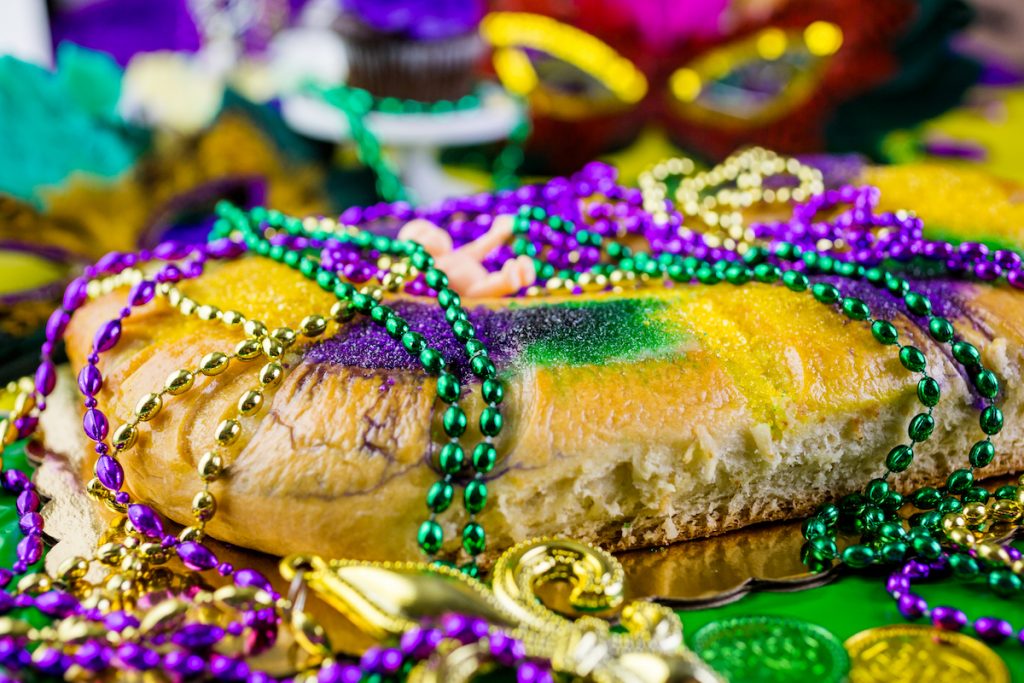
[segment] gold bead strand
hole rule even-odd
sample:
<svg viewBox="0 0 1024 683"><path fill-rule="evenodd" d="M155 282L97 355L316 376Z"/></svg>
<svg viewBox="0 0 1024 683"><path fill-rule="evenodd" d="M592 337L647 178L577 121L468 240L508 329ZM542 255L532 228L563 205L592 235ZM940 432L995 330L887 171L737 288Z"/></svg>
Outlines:
<svg viewBox="0 0 1024 683"><path fill-rule="evenodd" d="M215 430L213 448L202 456L197 466L197 472L202 482L202 488L192 499L192 514L197 524L185 528L180 535L181 540L202 540L206 527L216 514L218 504L210 486L225 474L227 467L225 462L224 451L237 443L242 433L241 418L255 416L266 403L265 392L279 384L286 371L282 364L272 358L259 370L257 387L245 391L238 399L234 413L220 422ZM280 328L267 337L280 339L288 336L283 330L293 333L285 328ZM325 327L326 323L321 316L319 322Z"/></svg>

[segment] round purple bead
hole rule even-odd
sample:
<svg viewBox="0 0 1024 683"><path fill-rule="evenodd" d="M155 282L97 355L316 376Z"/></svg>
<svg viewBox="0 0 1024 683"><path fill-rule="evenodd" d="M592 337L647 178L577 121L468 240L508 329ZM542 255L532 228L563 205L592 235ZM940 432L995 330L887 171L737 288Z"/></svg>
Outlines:
<svg viewBox="0 0 1024 683"><path fill-rule="evenodd" d="M83 427L87 436L94 441L102 441L106 439L109 431L109 423L104 413L95 408L91 408L85 412L83 419Z"/></svg>
<svg viewBox="0 0 1024 683"><path fill-rule="evenodd" d="M402 652L397 649L389 648L382 651L380 658L380 671L386 675L392 675L398 672L401 668L404 660Z"/></svg>
<svg viewBox="0 0 1024 683"><path fill-rule="evenodd" d="M104 352L110 350L117 344L120 339L122 330L121 322L118 318L107 322L98 330L94 339L94 346L97 352Z"/></svg>
<svg viewBox="0 0 1024 683"><path fill-rule="evenodd" d="M360 659L360 668L367 672L379 672L383 650L378 647L371 647L366 650Z"/></svg>
<svg viewBox="0 0 1024 683"><path fill-rule="evenodd" d="M255 570L246 568L238 571L234 574L235 584L240 587L253 586L268 591L272 591L272 586L267 578L259 572Z"/></svg>
<svg viewBox="0 0 1024 683"><path fill-rule="evenodd" d="M149 280L143 280L134 285L129 295L129 302L131 306L141 306L149 302L154 298L156 290L155 282Z"/></svg>
<svg viewBox="0 0 1024 683"><path fill-rule="evenodd" d="M956 631L962 630L967 624L967 618L965 613L952 607L944 606L939 606L932 609L931 614L931 618L934 625L938 628Z"/></svg>
<svg viewBox="0 0 1024 683"><path fill-rule="evenodd" d="M65 311L72 311L76 310L84 303L88 296L87 292L88 280L83 277L78 277L70 282L66 288L62 302L62 306Z"/></svg>
<svg viewBox="0 0 1024 683"><path fill-rule="evenodd" d="M75 609L78 603L74 596L64 592L54 590L36 596L35 600L35 604L38 609L45 614L52 617L62 618L72 613Z"/></svg>
<svg viewBox="0 0 1024 683"><path fill-rule="evenodd" d="M37 493L33 490L23 490L18 496L16 502L16 509L19 515L23 515L32 512L38 511L40 504L40 499Z"/></svg>
<svg viewBox="0 0 1024 683"><path fill-rule="evenodd" d="M51 361L45 359L38 367L35 376L35 385L38 392L44 396L48 396L53 392L56 382L56 372L55 367Z"/></svg>
<svg viewBox="0 0 1024 683"><path fill-rule="evenodd" d="M184 563L188 568L197 571L203 571L211 569L216 566L217 562L215 555L207 548L199 542L189 541L181 544L177 549L177 553Z"/></svg>
<svg viewBox="0 0 1024 683"><path fill-rule="evenodd" d="M129 505L128 512L128 517L136 529L144 535L150 538L161 538L163 535L163 528L161 520L155 511L149 506L138 504Z"/></svg>
<svg viewBox="0 0 1024 683"><path fill-rule="evenodd" d="M43 545L41 537L38 533L30 533L17 544L17 556L21 561L27 565L31 565L40 560L43 552Z"/></svg>
<svg viewBox="0 0 1024 683"><path fill-rule="evenodd" d="M123 468L119 462L109 455L102 455L97 460L95 470L96 474L100 481L106 488L116 491L120 489L124 482L124 473Z"/></svg>
<svg viewBox="0 0 1024 683"><path fill-rule="evenodd" d="M924 615L928 608L926 601L921 596L910 593L904 593L898 600L898 608L901 614L906 618L910 620L914 620L919 618Z"/></svg>
<svg viewBox="0 0 1024 683"><path fill-rule="evenodd" d="M45 335L47 340L54 342L62 338L67 326L70 321L70 316L64 309L57 309L50 315L45 328Z"/></svg>
<svg viewBox="0 0 1024 683"><path fill-rule="evenodd" d="M992 617L982 617L977 619L974 625L974 630L982 640L996 644L1003 642L1014 635L1013 629L1010 623L1004 620Z"/></svg>

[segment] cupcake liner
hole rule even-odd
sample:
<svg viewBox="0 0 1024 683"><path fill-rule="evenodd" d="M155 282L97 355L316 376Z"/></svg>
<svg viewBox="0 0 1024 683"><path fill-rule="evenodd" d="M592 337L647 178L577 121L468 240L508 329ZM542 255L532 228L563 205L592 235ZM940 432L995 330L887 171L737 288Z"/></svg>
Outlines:
<svg viewBox="0 0 1024 683"><path fill-rule="evenodd" d="M376 96L425 101L456 100L473 92L477 79L476 67L484 51L483 41L475 31L464 35L446 39L427 41L400 39L381 34L363 35L344 35L349 64L348 85L365 89Z"/></svg>

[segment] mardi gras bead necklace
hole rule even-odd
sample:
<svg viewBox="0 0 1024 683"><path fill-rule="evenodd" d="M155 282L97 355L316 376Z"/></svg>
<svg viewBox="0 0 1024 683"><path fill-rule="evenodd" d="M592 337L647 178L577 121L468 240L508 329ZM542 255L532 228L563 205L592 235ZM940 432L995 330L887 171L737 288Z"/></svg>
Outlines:
<svg viewBox="0 0 1024 683"><path fill-rule="evenodd" d="M750 241L741 211L756 204L785 204L791 201L801 202L825 190L820 170L793 159L783 157L762 148L755 147L733 155L712 169L695 173L696 166L691 159L675 158L658 163L643 173L638 180L644 199L644 208L653 215L656 222L667 222L670 216L665 207L672 203L685 216L698 219L704 227L704 242L709 247L723 246L731 250ZM770 187L771 182L786 175L797 181L795 188L785 185ZM673 196L669 198L668 179L679 176L679 180Z"/></svg>
<svg viewBox="0 0 1024 683"><path fill-rule="evenodd" d="M780 241L773 251L754 246L740 261L721 260L709 263L662 252L656 259L644 252L633 252L621 244L604 240L604 252L618 259L619 266L607 265L610 277L625 272L654 281L717 283L724 280L738 286L752 280L767 283L780 281L793 291L809 291L819 303L837 306L846 317L870 324L873 337L881 344L897 346L900 363L911 372L920 373L916 394L925 411L916 415L907 427L910 444L894 447L886 458L886 474L871 481L862 494L855 494L824 508L804 524L806 562L816 567L840 557L847 566L859 568L882 561L896 561L912 551L922 556L936 556L942 551L936 536L941 513L957 512L964 504L988 497L988 492L974 485L974 470L990 463L996 453L990 437L1001 430L1004 417L994 401L1000 390L995 374L983 367L979 350L968 342L955 339L955 330L949 320L933 315L930 298L910 289L910 282L880 267L867 269ZM970 452L970 468L957 469L948 478L945 492L926 486L905 497L893 490L888 480L893 474L904 471L912 464L914 444L928 440L935 426L933 410L942 395L938 382L926 373L926 357L917 347L900 344L896 327L887 321L873 318L867 303L855 297L843 296L838 288L827 282L812 283L802 271L865 281L895 297L911 317L925 318L933 339L951 346L952 356L972 380L975 389L983 398L980 421L985 438L975 443ZM601 247L603 238L591 235L556 216L550 217L536 207L523 207L517 218L517 233L524 234L529 221L542 221L553 230L585 234L576 241ZM906 501L927 512L914 519L908 534L897 514ZM862 543L849 546L840 554L834 539L839 530L862 533ZM602 289L611 282L598 265L588 264L596 277L586 282ZM523 237L518 239L516 253L525 253Z"/></svg>
<svg viewBox="0 0 1024 683"><path fill-rule="evenodd" d="M778 266L766 261L770 255L781 263L795 262L819 274L838 274L855 279L863 278L899 297L910 315L929 316L932 303L923 295L910 291L908 282L881 269L846 271L841 262L812 252L806 258L800 249L783 243L773 255L761 250L750 251L742 263L722 261L697 265L679 257L653 259L641 252L635 254L641 274L683 282L695 280L710 283L724 280L740 285L754 278L766 283L781 279L794 291L810 291L821 303L838 305L843 313L854 320L864 320L871 324L873 335L881 343L898 345L900 361L909 370L922 373L917 390L918 397L927 410L913 418L908 431L912 445L895 447L887 458L888 474L870 483L868 492L880 502L887 501L892 509L904 499L890 489L886 480L891 473L905 470L913 460L913 444L926 440L934 428L932 409L938 402L940 394L938 383L924 372L926 361L919 349L899 344L896 328L886 321L872 319L867 304L853 297L843 297L834 285L819 282L812 287L804 274L794 270L783 273ZM933 317L928 322L936 338L953 344L953 357L972 372L978 389L991 398L998 394L998 383L991 372L981 367L978 350L965 341L953 342L953 326L945 319ZM944 501L936 489L926 488L913 494L912 500L926 510L939 504L951 509L961 503L953 498ZM523 207L519 213L520 223L528 219L545 219L551 228L573 232L573 226L557 216L549 217L536 207ZM877 560L873 546L855 545L842 554L848 565L863 566ZM972 447L972 468L990 463L995 450L987 437ZM822 562L839 556L833 541L819 541L809 545L810 556ZM982 409L982 426L988 435L1001 429L1001 412L993 404ZM951 476L949 485L953 492L962 492L974 483L971 470L959 470ZM886 521L881 507L865 507L861 512L870 529ZM930 535L920 530L918 546L931 552L937 544ZM809 541L819 537L817 519L806 525ZM898 550L908 551L905 543L896 542L883 548L891 555ZM629 271L635 273L637 266L632 264Z"/></svg>
<svg viewBox="0 0 1024 683"><path fill-rule="evenodd" d="M319 94L324 100L341 111L345 117L360 160L376 174L376 190L388 202L406 202L410 198L398 174L384 156L381 143L366 124L366 116L374 112L393 115L439 115L471 111L482 106L483 99L478 91L453 101L427 102L409 99L403 100L391 97L380 98L363 89L347 86L321 90ZM509 133L506 144L494 159L491 175L495 189L503 189L518 186L517 171L523 160L523 146L530 133L529 118L523 118Z"/></svg>
<svg viewBox="0 0 1024 683"><path fill-rule="evenodd" d="M693 257L663 258L654 259L635 254L629 268L630 272L636 273L638 267L661 280L711 282L724 280L739 285L754 279L763 282L781 281L790 288L804 291L808 290L822 303L840 306L844 314L855 320L870 320L870 311L863 303L852 297L843 297L831 283L816 283L812 286L803 271L818 275L827 274L850 279L863 278L903 299L904 303L913 314L921 316L930 316L930 303L911 294L907 281L878 269L859 270L855 267L851 272L843 262L815 252L802 252L791 245L777 245L774 251L752 251L740 262L721 259L710 263ZM357 291L351 283L341 281L336 274L317 263L315 259L285 248L282 243L273 243L274 237L267 238L268 232L282 229L295 237L301 237L302 225L299 221L289 222L291 229L286 228L284 219L270 212L255 211L239 220L239 215L228 212L230 219L237 222L234 226L222 224L220 230L228 229L228 235L237 228L238 234L245 234L246 245L256 253L274 258L277 253L280 259L306 276L318 282L321 287L338 293L339 287L345 295L346 311L350 307L356 311L368 313L375 322L383 324L390 334L405 343L409 331L402 331L401 320L387 314L386 308L380 305L369 293ZM139 277L131 269L141 261L147 261L153 259L153 253L138 256L116 255L99 264L86 275L90 279L102 274L113 273L113 279L95 286L84 280L75 281L68 291L63 309L54 314L53 329L62 333L72 312L83 303L91 288L95 294L115 286L132 284L133 289L129 299L144 303L152 298L149 285L143 285L144 280L134 281ZM200 570L217 569L219 573L235 576L237 584L239 572L235 572L233 567L218 563L210 550L197 541L179 539L163 534L159 519L149 508L131 503L127 493L120 491L121 485L107 487L101 479L100 484L112 497L111 502L126 509L134 527L138 530L148 530L154 539L159 539L159 547L168 549L172 547L191 569ZM21 572L38 560L42 553L41 532L41 520L30 515L38 515L33 508L39 506L32 485L22 473L9 473L4 475L4 483L7 489L19 491L19 500L24 497L24 514L26 539L19 546L19 564L14 568ZM52 392L55 379L53 364L49 358L54 340L60 336L56 333L49 336L37 377L37 384L41 389L38 396L20 399L20 408L7 428L5 436L24 437L34 430L38 412L45 407L45 396ZM157 283L153 290L160 289L160 284L198 276L202 271L202 265L208 257L221 258L236 255L241 248L240 244L221 239L217 240L207 247L196 251L194 259L180 268L176 265L167 265L153 281ZM444 294L447 289L439 271L433 270L426 256L414 249L406 249L404 254L396 254L408 258L413 267L425 270L424 284L435 292L439 302L445 309L454 333L457 321L468 322L454 293ZM821 520L827 530L842 526L837 523L844 518L866 522L861 530L868 530L872 519L877 517L865 502L850 510L837 505L834 523L828 524L832 517L831 510L820 512L818 517L829 517ZM114 347L121 336L121 324L132 312L129 307L122 310L118 318L101 327L94 344L94 356ZM175 300L177 308L183 313L216 319L216 315L213 309L175 294L175 288L163 287L162 295L168 297L168 301ZM245 330L251 336L239 343L249 343L262 338L260 349L261 353L269 349L272 354L280 355L277 347L282 345L282 341L253 323ZM97 480L101 471L110 484L123 484L123 470L121 474L122 481L118 482L118 469L104 459L104 467L99 467L99 462L105 455L116 463L111 454L110 447L102 442L105 436L97 439L98 461ZM483 348L470 342L474 341L465 325L459 325L460 332L468 337L467 350L475 361L480 355L488 362L479 361L475 364L484 370L484 377L474 371L485 383L489 379L495 380L491 387L499 386L493 376L493 366L483 353L472 353ZM176 670L191 670L196 665L192 655L184 655L177 651L162 658L158 655L148 656L148 661L153 662L155 656L160 660L155 665L164 665ZM977 378L986 377L980 365L980 354L970 345L954 347L954 355L960 363L964 363L975 369L973 376ZM87 398L86 429L98 434L107 430L106 416L98 410L98 405L88 405L94 393ZM983 430L997 432L1003 418L997 408L991 405L983 410ZM954 332L948 322L931 316L929 320L929 328L935 338L949 336L946 342L951 342ZM388 245L372 235L361 233L351 238L358 246L387 251ZM119 654L111 655L109 650L95 647L82 653L83 659L94 665ZM923 393L929 401L933 399L937 402L938 396L921 366L922 378L918 385L919 398L925 386ZM900 347L901 362L911 370L920 364L920 358L911 351L903 351L912 347ZM872 330L876 337L896 341L895 335L879 321L873 321ZM321 234L313 233L307 240L306 247L317 247L317 243L337 238L336 234L325 231ZM179 247L169 247L161 249L165 256L181 259L193 253L192 249ZM911 422L911 429L922 435L929 430L930 409L925 420L916 418ZM125 556L141 544L125 542L120 549L110 549L105 551L120 560L123 552ZM866 553L862 550L850 553L844 552L843 559L855 567ZM925 495L914 494L914 501L924 507L931 505L935 496L930 492ZM923 555L921 549L930 552L933 546L922 539L920 543L913 543L909 550ZM988 445L979 450L978 461L991 460L990 452L994 454L990 441L986 438ZM216 659L219 675L235 664L225 659ZM989 495L985 490L973 486L963 497ZM143 402L143 414L147 414L156 403L151 399ZM205 631L195 628L197 640L213 638ZM943 499L940 492L938 506L949 500L962 505L953 495ZM53 591L47 591L39 594L45 607L54 598L44 597ZM966 477L960 475L957 486L947 485L951 492L960 488ZM829 552L815 559L830 560L835 557L835 553ZM217 356L217 362L211 362L210 368L214 369L221 366L222 360ZM985 387L991 385L987 379L974 379ZM279 617L275 612L267 616L271 623ZM927 529L928 525L924 519L919 519L921 528ZM262 224L259 230L250 230L253 223ZM313 318L311 330L319 327L319 322ZM462 424L465 418L463 413L463 419L453 418L456 425ZM892 491L886 491L886 500L893 500ZM949 513L954 511L956 504L948 503ZM238 323L234 315L229 314L227 322L234 321ZM90 370L90 382L85 383L91 388L94 383ZM422 536L424 526L434 520L430 519L420 527ZM831 551L827 542L818 544ZM315 628L310 627L310 633L316 638ZM992 392L994 397L998 390L997 382ZM248 586L248 579L242 579L243 587ZM97 361L91 361L86 367L95 366ZM527 212L533 215L533 209L527 207ZM810 523L806 526L818 528L816 524ZM33 408L30 403L37 400L37 405ZM323 653L321 642L320 656L328 656ZM282 333L286 340L290 336ZM966 485L971 486L972 478ZM211 671L216 667L211 663Z"/></svg>
<svg viewBox="0 0 1024 683"><path fill-rule="evenodd" d="M166 296L172 305L186 315L195 314L210 320L220 319L230 325L242 325L250 337L241 342L233 355L215 352L204 357L199 370L205 374L221 374L233 358L248 360L263 354L275 359L280 357L285 345L294 341L295 333L286 327L270 332L258 322L246 320L240 313L219 314L213 307L196 303L165 282L157 285L152 281L141 279L141 273L129 269L118 274L98 287L91 287L94 294L122 285L134 283L129 299L131 306L148 304L156 293ZM151 533L160 527L159 519L146 506L130 505L127 494L119 490L123 484L123 471L110 455L111 449L104 441L108 430L106 416L98 410L94 395L102 383L96 364L99 354L113 348L120 339L121 323L130 315L131 307L127 307L112 321L101 327L94 344L93 358L83 370L87 409L84 423L89 436L97 442L98 461L97 468L99 486L90 486L90 490L105 489L103 497L119 511L126 513L138 529ZM185 530L180 539L164 536L160 548L176 546L178 554L191 570L216 569L223 575L231 575L233 568L224 564L218 565L211 552L195 540L201 538L203 526L215 513L215 504L206 489L197 495L193 510L201 526ZM140 402L135 412L137 418L116 431L119 436L115 441L124 451L135 441L138 422L152 419L160 410L164 396L181 394L191 387L196 372L185 370L172 373L163 392L147 394ZM37 532L42 530L33 524L25 530L30 534L19 550L19 563L30 564L38 560L41 553L41 543ZM229 445L237 439L240 428L235 420L227 419L217 427L217 439L221 445ZM485 409L481 429L489 437L495 436L500 427L500 415L493 405ZM472 521L464 535L464 545L482 551L482 534L473 533L478 526ZM203 475L222 470L216 453L205 455L199 467ZM487 377L488 392L492 405L501 401L502 388L495 378ZM239 412L254 410L261 401L248 391L239 401ZM49 393L54 388L50 379L52 361L45 359L40 373L45 383L43 391ZM279 381L282 370L279 364L273 363L263 368L260 377ZM179 279L183 274L174 266L167 266L157 279ZM304 331L322 331L322 317L304 320ZM23 424L27 409L25 399L19 399L15 420ZM477 358L478 374L486 374L489 361L478 353ZM478 504L471 481L466 498L468 508ZM78 292L83 289L82 282L74 283L72 304L80 304ZM427 361L429 348L424 344L419 356L425 365L432 365L437 361ZM59 327L65 327L70 314L66 308L57 318ZM431 276L437 285L443 281L444 274L432 268ZM33 510L22 518L41 525L41 520ZM190 276L198 276L201 268L186 268ZM125 264L109 264L114 271ZM451 402L459 394L456 383ZM371 318L379 306L370 307ZM219 640L207 633L205 640ZM449 307L456 307L458 302L450 301ZM464 415L460 427L466 428ZM86 293L92 285L85 285ZM401 318L390 318L401 323Z"/></svg>
<svg viewBox="0 0 1024 683"><path fill-rule="evenodd" d="M957 245L923 238L923 221L912 213L903 211L891 212L876 212L881 195L877 187L844 185L814 196L804 203L794 206L792 217L785 221L753 224L752 231L754 239L767 242L786 241L802 247L828 251L840 260L863 265L876 265L887 259L904 262L919 258L937 265L954 275L970 275L982 281L1004 280L1017 289L1024 287L1021 256L1014 251L1006 249L991 249L985 244L967 241ZM828 220L819 220L821 214L845 205L850 207Z"/></svg>
<svg viewBox="0 0 1024 683"><path fill-rule="evenodd" d="M467 414L457 405L462 391L457 377L446 369L447 364L440 352L426 345L424 338L392 309L357 291L352 284L339 280L336 273L311 259L290 263L284 252L277 251L264 234L267 229L282 230L294 236L304 236L316 245L331 239L352 243L363 248L371 247L381 255L407 257L412 267L423 271L424 280L433 291L453 334L464 346L472 374L482 382L481 392L486 405L479 418L479 427L484 439L474 448L471 461L476 474L464 488L464 505L470 517L462 532L462 547L473 559L487 547L484 528L474 518L486 504L488 492L483 476L492 469L497 459L494 441L504 425L499 406L504 396L504 389L484 344L479 340L457 293L447 287L447 275L433 267L433 258L420 246L362 232L353 237L316 231L307 234L301 222L273 212L255 211L248 216L224 205L220 210L225 221L210 236L214 239L237 230L252 251L289 265L344 301L349 301L355 311L367 314L371 320L380 325L411 354L416 355L425 370L437 378L437 396L449 405L442 418L443 430L450 440L439 452L438 465L444 477L427 492L427 506L432 515L420 525L417 540L420 547L431 557L440 550L443 542L443 531L435 516L450 507L454 494L453 479L465 467L466 454L459 440L467 429ZM473 573L477 572L474 560L465 569Z"/></svg>

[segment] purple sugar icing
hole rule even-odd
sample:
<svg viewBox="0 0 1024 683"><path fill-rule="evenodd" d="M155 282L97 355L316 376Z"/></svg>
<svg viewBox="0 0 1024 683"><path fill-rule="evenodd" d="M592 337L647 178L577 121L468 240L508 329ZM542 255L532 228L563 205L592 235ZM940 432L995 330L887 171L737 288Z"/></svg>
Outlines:
<svg viewBox="0 0 1024 683"><path fill-rule="evenodd" d="M360 319L345 327L340 333L309 348L305 356L310 362L386 370L419 368L419 363L404 348L399 341L392 339L385 330L365 319ZM461 375L465 374L467 364L464 351L453 335L440 309L435 306L400 301L394 305L395 310L407 321L412 329L424 335L431 345L440 351L450 366ZM508 356L504 349L497 349L489 346L495 364L508 362ZM469 316L483 337L483 328L479 322L487 315L474 310Z"/></svg>
<svg viewBox="0 0 1024 683"><path fill-rule="evenodd" d="M505 370L517 362L525 352L525 361L538 364L579 365L598 364L614 358L630 358L673 347L674 336L664 331L647 316L648 312L665 304L660 300L644 298L545 304L494 310L481 307L468 311L468 316L498 369ZM313 363L323 363L382 370L419 368L418 364L397 341L389 337L383 329L362 319L345 328L341 333L310 348L305 356ZM442 353L452 371L465 380L469 379L468 360L461 344L457 342L437 304L403 302L395 305L395 309L410 325Z"/></svg>
<svg viewBox="0 0 1024 683"><path fill-rule="evenodd" d="M976 292L976 286L967 282L936 279L920 280L907 278L912 290L928 296L932 304L934 314L948 319L960 329L966 323L990 341L993 337L993 332L976 314L969 303ZM837 287L844 296L854 296L867 303L875 317L887 320L893 320L899 317L908 319L921 330L925 337L930 338L926 318L909 315L902 301L885 290L875 287L863 280L855 281L832 276L814 279L829 282ZM988 404L977 391L967 372L953 360L950 346L937 344L940 351L951 363L963 380L972 398L972 406L979 410Z"/></svg>
<svg viewBox="0 0 1024 683"><path fill-rule="evenodd" d="M907 278L911 289L929 297L935 314L949 319L955 324L957 320L970 320L977 327L968 303L974 294L974 286L965 282L938 279L920 280ZM876 316L889 320L901 315L906 316L906 309L902 301L885 290L874 286L864 280L849 280L842 277L831 277L813 278L817 281L826 281L836 286L844 296L854 296L866 302ZM914 318L914 323L927 332L927 322L922 318ZM982 333L988 335L990 330L978 328Z"/></svg>

